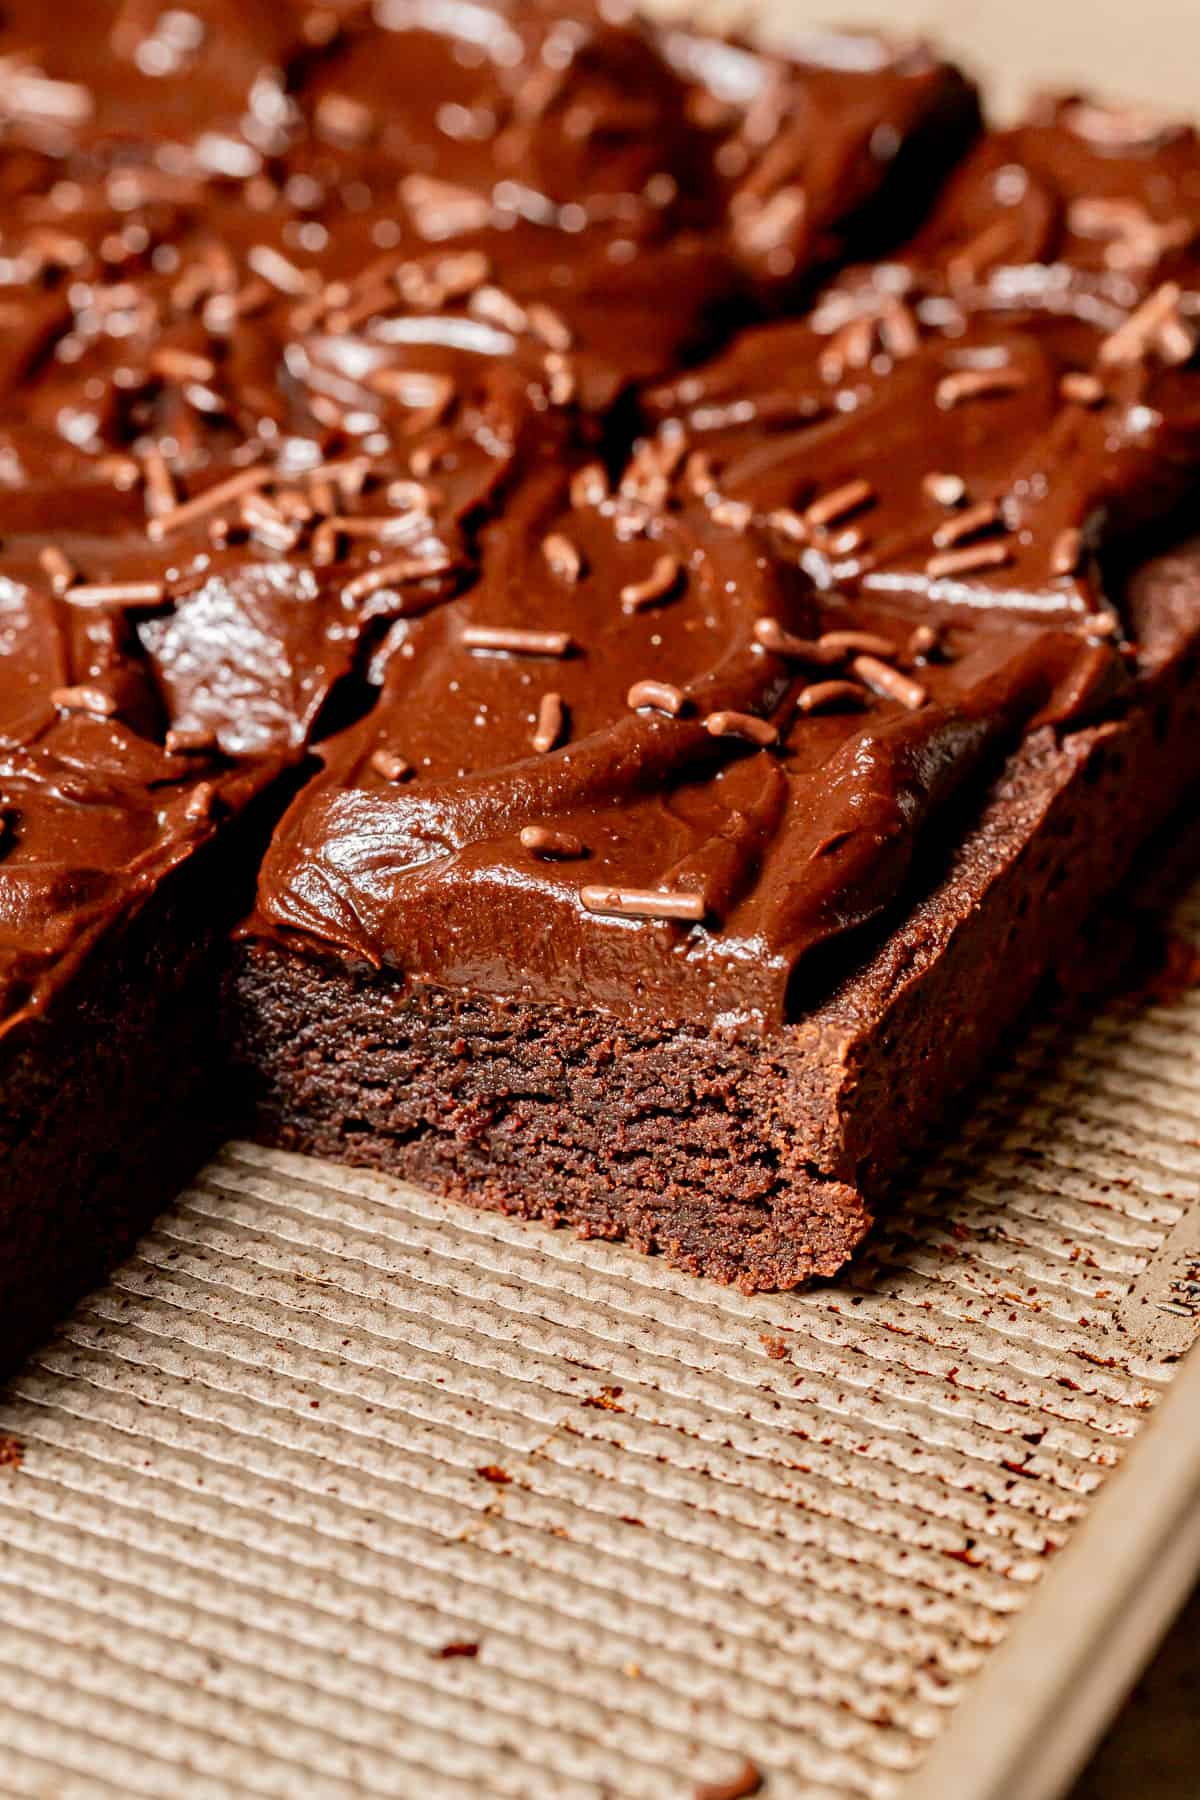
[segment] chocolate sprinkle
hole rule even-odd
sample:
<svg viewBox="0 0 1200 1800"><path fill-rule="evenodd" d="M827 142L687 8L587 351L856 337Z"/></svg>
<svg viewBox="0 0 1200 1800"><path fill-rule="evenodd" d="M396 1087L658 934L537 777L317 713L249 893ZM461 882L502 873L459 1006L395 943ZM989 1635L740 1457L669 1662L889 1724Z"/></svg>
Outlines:
<svg viewBox="0 0 1200 1800"><path fill-rule="evenodd" d="M598 463L591 463L577 471L570 481L570 497L572 506L579 508L597 507L609 498L610 492L608 477L602 465Z"/></svg>
<svg viewBox="0 0 1200 1800"><path fill-rule="evenodd" d="M313 531L309 545L309 549L313 565L319 567L328 567L337 561L341 547L338 527L333 518L326 518Z"/></svg>
<svg viewBox="0 0 1200 1800"><path fill-rule="evenodd" d="M549 306L541 302L531 302L524 311L528 326L550 349L562 353L570 350L572 346L572 334L562 317Z"/></svg>
<svg viewBox="0 0 1200 1800"><path fill-rule="evenodd" d="M150 360L151 369L171 381L206 383L212 381L216 373L216 366L211 358L164 345L155 351Z"/></svg>
<svg viewBox="0 0 1200 1800"><path fill-rule="evenodd" d="M469 625L463 628L461 640L466 649L545 656L559 658L569 655L573 647L569 634L561 631L543 631L501 626Z"/></svg>
<svg viewBox="0 0 1200 1800"><path fill-rule="evenodd" d="M879 322L879 335L885 351L897 360L918 354L921 342L919 323L913 309L899 299L893 299L886 304L881 312Z"/></svg>
<svg viewBox="0 0 1200 1800"><path fill-rule="evenodd" d="M718 485L711 458L706 452L696 450L688 453L684 467L684 484L689 491L699 497L703 497L714 492Z"/></svg>
<svg viewBox="0 0 1200 1800"><path fill-rule="evenodd" d="M143 478L143 467L134 457L118 453L113 453L98 457L95 466L97 474L109 481L120 492L132 491Z"/></svg>
<svg viewBox="0 0 1200 1800"><path fill-rule="evenodd" d="M538 857L567 860L577 859L585 855L585 846L575 834L540 825L529 825L522 828L519 834L519 840L523 847Z"/></svg>
<svg viewBox="0 0 1200 1800"><path fill-rule="evenodd" d="M947 263L946 274L951 287L957 290L968 288L986 276L988 270L994 267L1014 250L1016 231L1012 218L1002 216L993 220L965 244Z"/></svg>
<svg viewBox="0 0 1200 1800"><path fill-rule="evenodd" d="M995 369L967 369L957 370L943 377L937 384L936 399L938 406L948 410L968 399L1005 395L1017 391L1027 385L1025 374L1017 370L999 368Z"/></svg>
<svg viewBox="0 0 1200 1800"><path fill-rule="evenodd" d="M871 540L859 527L850 527L831 540L829 548L836 557L843 558L851 557L864 548Z"/></svg>
<svg viewBox="0 0 1200 1800"><path fill-rule="evenodd" d="M754 636L758 644L768 651L785 657L818 664L828 660L816 642L787 632L775 618L769 616L758 619L754 626Z"/></svg>
<svg viewBox="0 0 1200 1800"><path fill-rule="evenodd" d="M666 553L657 559L649 575L640 581L628 583L621 588L620 597L622 606L628 611L639 611L664 599L675 589L681 575L681 564L676 556Z"/></svg>
<svg viewBox="0 0 1200 1800"><path fill-rule="evenodd" d="M1003 523L1000 509L994 501L984 501L957 513L936 528L932 535L933 544L938 548L950 548L967 539L974 537Z"/></svg>
<svg viewBox="0 0 1200 1800"><path fill-rule="evenodd" d="M710 508L709 515L714 523L738 532L744 532L748 530L753 520L753 509L748 503L728 498L718 499Z"/></svg>
<svg viewBox="0 0 1200 1800"><path fill-rule="evenodd" d="M1180 313L1181 288L1174 282L1164 282L1099 346L1098 359L1103 366L1128 366L1141 361L1155 348L1165 363L1174 364L1186 362L1194 352L1196 341L1193 332L1184 322Z"/></svg>
<svg viewBox="0 0 1200 1800"><path fill-rule="evenodd" d="M937 504L948 509L961 505L966 498L967 492L965 483L961 477L952 473L931 472L923 478L922 486L927 496Z"/></svg>
<svg viewBox="0 0 1200 1800"><path fill-rule="evenodd" d="M532 748L540 755L553 750L563 736L566 720L566 711L561 696L555 692L548 692L543 695L539 704L535 729L531 739Z"/></svg>
<svg viewBox="0 0 1200 1800"><path fill-rule="evenodd" d="M949 577L1003 566L1011 561L1011 549L1006 543L987 542L946 550L928 559L924 572L931 578Z"/></svg>
<svg viewBox="0 0 1200 1800"><path fill-rule="evenodd" d="M1102 382L1094 375L1084 372L1067 372L1060 380L1059 391L1063 399L1071 403L1091 407L1101 404L1105 398L1105 389Z"/></svg>
<svg viewBox="0 0 1200 1800"><path fill-rule="evenodd" d="M547 564L555 576L571 585L578 582L583 572L583 558L575 544L562 533L552 532L544 538L542 548Z"/></svg>
<svg viewBox="0 0 1200 1800"><path fill-rule="evenodd" d="M803 516L807 526L812 529L822 529L842 520L874 502L875 494L871 484L862 478L848 482L817 499L806 508Z"/></svg>
<svg viewBox="0 0 1200 1800"><path fill-rule="evenodd" d="M766 515L766 523L785 537L796 543L803 543L808 540L809 532L802 515L790 508L783 507L774 509Z"/></svg>
<svg viewBox="0 0 1200 1800"><path fill-rule="evenodd" d="M698 922L704 918L706 909L703 896L698 894L589 885L580 889L581 902L587 910L596 913L635 918L659 919L669 921Z"/></svg>
<svg viewBox="0 0 1200 1800"><path fill-rule="evenodd" d="M1155 148L1169 129L1159 115L1142 107L1106 105L1078 99L1065 108L1062 117L1068 129L1093 146L1109 152L1143 152Z"/></svg>
<svg viewBox="0 0 1200 1800"><path fill-rule="evenodd" d="M172 512L176 506L177 497L174 482L162 452L154 446L142 453L142 466L147 512L153 524ZM156 536L152 528L149 535Z"/></svg>
<svg viewBox="0 0 1200 1800"><path fill-rule="evenodd" d="M836 710L845 707L861 707L866 704L867 696L861 687L849 681L835 679L808 685L801 690L796 698L796 709L805 714Z"/></svg>
<svg viewBox="0 0 1200 1800"><path fill-rule="evenodd" d="M397 478L388 483L386 491L387 504L398 512L429 514L442 498L440 491L421 481L409 478Z"/></svg>
<svg viewBox="0 0 1200 1800"><path fill-rule="evenodd" d="M449 557L443 554L423 557L411 556L395 558L362 573L348 582L342 591L344 598L350 601L365 598L385 588L446 573L451 565Z"/></svg>
<svg viewBox="0 0 1200 1800"><path fill-rule="evenodd" d="M310 292L314 278L313 274L300 268L271 246L263 244L252 246L247 254L247 265L256 275L268 282L282 293L297 296Z"/></svg>
<svg viewBox="0 0 1200 1800"><path fill-rule="evenodd" d="M411 517L387 515L344 515L334 514L327 518L318 529L335 533L352 538L376 539L382 543L401 541L411 535L413 528ZM248 502L243 504L243 513L249 516ZM276 512L277 519L282 517Z"/></svg>
<svg viewBox="0 0 1200 1800"><path fill-rule="evenodd" d="M869 364L875 340L875 321L869 316L863 315L849 320L833 334L829 346L820 357L819 370L823 379L830 384L842 382L848 369L865 369Z"/></svg>
<svg viewBox="0 0 1200 1800"><path fill-rule="evenodd" d="M644 679L631 685L626 697L628 706L634 710L649 708L674 716L678 716L686 701L681 689L673 685L652 679Z"/></svg>
<svg viewBox="0 0 1200 1800"><path fill-rule="evenodd" d="M217 748L217 737L213 731L205 728L187 729L168 729L165 738L165 747L169 755L197 755L209 753Z"/></svg>
<svg viewBox="0 0 1200 1800"><path fill-rule="evenodd" d="M885 658L893 658L897 653L896 647L892 641L878 634L854 630L837 630L824 633L817 639L816 648L822 661L835 660L847 655L859 653Z"/></svg>
<svg viewBox="0 0 1200 1800"><path fill-rule="evenodd" d="M851 667L854 674L876 693L895 700L908 709L915 710L924 704L927 698L926 690L922 685L889 664L868 655L854 657Z"/></svg>
<svg viewBox="0 0 1200 1800"><path fill-rule="evenodd" d="M60 596L65 594L77 577L77 571L63 552L55 545L47 544L38 551L38 561L49 578L53 592Z"/></svg>
<svg viewBox="0 0 1200 1800"><path fill-rule="evenodd" d="M564 357L554 352L547 352L543 365L549 378L548 388L550 401L555 407L566 407L576 396L576 380Z"/></svg>
<svg viewBox="0 0 1200 1800"><path fill-rule="evenodd" d="M101 717L111 717L117 712L117 700L102 688L88 685L71 685L53 688L49 697L52 705L62 711L87 713Z"/></svg>
<svg viewBox="0 0 1200 1800"><path fill-rule="evenodd" d="M1086 195L1073 202L1068 210L1068 228L1079 235L1104 241L1104 259L1107 267L1118 270L1153 267L1172 249L1185 247L1195 235L1195 228L1187 218L1177 217L1158 222L1139 201Z"/></svg>
<svg viewBox="0 0 1200 1800"><path fill-rule="evenodd" d="M529 313L509 294L495 285L483 285L471 295L468 309L473 315L518 336L529 329L531 323Z"/></svg>
<svg viewBox="0 0 1200 1800"><path fill-rule="evenodd" d="M1075 574L1079 569L1083 553L1083 534L1078 528L1068 527L1063 530L1055 540L1051 550L1050 565L1052 573L1057 576L1070 576Z"/></svg>
<svg viewBox="0 0 1200 1800"><path fill-rule="evenodd" d="M370 766L388 782L396 783L406 780L413 772L411 764L402 756L392 750L382 747L373 751L370 758Z"/></svg>
<svg viewBox="0 0 1200 1800"><path fill-rule="evenodd" d="M300 536L300 526L285 520L274 505L259 494L249 494L241 503L241 516L244 524L249 527L254 540L261 545L283 554L296 546Z"/></svg>
<svg viewBox="0 0 1200 1800"><path fill-rule="evenodd" d="M216 800L216 790L213 783L205 781L198 784L191 794L184 809L185 817L190 821L196 823L207 822L212 816Z"/></svg>
<svg viewBox="0 0 1200 1800"><path fill-rule="evenodd" d="M773 746L778 740L778 730L773 724L754 715L734 710L719 710L707 715L703 722L706 730L715 737L736 737L743 738L761 747Z"/></svg>
<svg viewBox="0 0 1200 1800"><path fill-rule="evenodd" d="M147 527L147 534L153 541L158 541L181 527L222 508L230 501L239 501L257 489L269 484L273 477L268 469L257 467L248 469L215 484L200 494L180 504L172 504L152 517Z"/></svg>
<svg viewBox="0 0 1200 1800"><path fill-rule="evenodd" d="M83 607L118 606L128 608L156 608L163 603L165 595L164 583L158 581L143 582L79 583L69 588L66 595L72 605Z"/></svg>

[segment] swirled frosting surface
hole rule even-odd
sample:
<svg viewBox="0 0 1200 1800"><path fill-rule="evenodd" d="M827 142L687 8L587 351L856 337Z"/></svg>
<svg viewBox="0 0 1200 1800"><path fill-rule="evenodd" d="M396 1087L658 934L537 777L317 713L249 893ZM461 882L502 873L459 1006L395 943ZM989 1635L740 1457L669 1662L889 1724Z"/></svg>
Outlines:
<svg viewBox="0 0 1200 1800"><path fill-rule="evenodd" d="M750 330L716 360L647 390L644 439L612 472L555 454L525 462L511 501L482 534L479 577L448 607L392 626L377 657L381 703L324 753L325 769L283 822L262 873L256 928L474 991L737 1024L778 1025L822 989L833 945L900 902L922 853L1028 731L1069 729L1121 709L1138 675L1133 623L1123 616L1119 566L1147 529L1193 491L1198 435L1196 240L1200 217L1200 151L1193 133L1066 99L979 145L916 240L890 261L847 271L800 318Z"/></svg>

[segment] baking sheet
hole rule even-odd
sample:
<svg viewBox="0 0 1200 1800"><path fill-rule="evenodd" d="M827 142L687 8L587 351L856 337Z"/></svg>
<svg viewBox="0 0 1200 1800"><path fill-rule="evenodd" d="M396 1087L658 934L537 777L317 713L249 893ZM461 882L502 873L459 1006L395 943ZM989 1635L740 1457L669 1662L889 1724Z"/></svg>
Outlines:
<svg viewBox="0 0 1200 1800"><path fill-rule="evenodd" d="M257 1795L659 1800L758 1772L772 1800L1046 1800L1061 1792L1200 1564L1200 1306L1200 994L1113 1009L1082 1033L1042 1027L1001 1073L850 1275L802 1296L743 1298L612 1247L449 1207L400 1184L234 1143L201 1175L104 1290L91 1297L0 1397L0 1794L205 1800ZM1192 108L1200 18L1184 0L1115 5L873 0L872 17L930 26L988 74L1008 106L1029 82L1077 78ZM828 16L824 3L774 8L784 30ZM1200 891L1181 909L1180 931L1200 942Z"/></svg>
<svg viewBox="0 0 1200 1800"><path fill-rule="evenodd" d="M1110 1681L1069 1732L1066 1703L1106 1639L1116 1637L1124 1682L1193 1574L1200 1543L1184 1544L1148 1629L1110 1630L1172 1544L1200 1463L1199 1363L1186 1364L1193 1403L1174 1407L1165 1462L1148 1426L1196 1333L1200 992L1114 1009L1085 1031L1037 1030L846 1277L801 1295L743 1297L615 1247L442 1204L398 1182L231 1143L112 1279L17 1376L0 1406L0 1789L16 1796L500 1796L660 1800L755 1767L772 1797L1035 1796L1041 1770L1065 1780L1118 1695ZM1033 1655L1039 1734L1030 1736L1030 1694L1010 1684ZM1179 930L1200 939L1200 891L1182 910Z"/></svg>

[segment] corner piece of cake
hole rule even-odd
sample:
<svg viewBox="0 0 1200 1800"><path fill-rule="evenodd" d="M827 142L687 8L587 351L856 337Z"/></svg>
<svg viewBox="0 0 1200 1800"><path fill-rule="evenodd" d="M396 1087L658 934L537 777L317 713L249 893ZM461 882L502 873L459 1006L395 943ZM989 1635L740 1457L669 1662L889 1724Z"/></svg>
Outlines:
<svg viewBox="0 0 1200 1800"><path fill-rule="evenodd" d="M1200 773L1200 547L1184 541L1200 446L1196 274L1200 148L1193 133L1066 99L979 143L908 246L842 275L799 317L750 329L715 360L645 390L641 434L623 456L527 445L502 504L479 534L478 577L450 602L393 627L376 656L377 704L322 749L322 769L284 816L268 852L234 972L240 1043L266 1141L390 1170L465 1200L631 1242L751 1291L835 1273L868 1229L872 1199L997 1044L1150 832Z"/></svg>

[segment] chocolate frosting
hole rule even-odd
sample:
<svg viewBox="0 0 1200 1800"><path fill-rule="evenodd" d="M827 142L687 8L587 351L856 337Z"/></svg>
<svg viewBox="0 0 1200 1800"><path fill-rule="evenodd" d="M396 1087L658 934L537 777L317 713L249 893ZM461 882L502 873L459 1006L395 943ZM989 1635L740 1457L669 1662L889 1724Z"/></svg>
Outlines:
<svg viewBox="0 0 1200 1800"><path fill-rule="evenodd" d="M378 660L383 695L373 713L323 751L324 772L284 818L261 875L256 931L497 997L586 1002L615 1011L769 1028L797 1015L830 978L832 944L900 904L929 833L967 805L1023 732L1070 729L1124 705L1138 668L1111 572L1138 534L1191 491L1196 460L1194 241L1200 222L1200 152L1190 132L1130 141L1128 118L1066 100L979 147L924 230L900 257L847 273L800 320L753 330L715 362L650 390L645 399L648 433L612 484L587 464L531 469L482 539L479 579L453 604L390 633Z"/></svg>
<svg viewBox="0 0 1200 1800"><path fill-rule="evenodd" d="M265 763L229 766L206 754L171 754L162 738L160 700L140 658L130 652L121 623L110 615L88 615L6 577L0 577L0 648L5 672L0 697L0 1005L7 1024L44 1005L107 926L139 904L168 873L259 791L270 770Z"/></svg>
<svg viewBox="0 0 1200 1800"><path fill-rule="evenodd" d="M363 711L426 636L434 644L478 573L479 528L516 508L486 559L520 556L524 518L551 471L577 464L615 430L613 403L855 245L879 236L894 170L913 206L929 188L928 168L904 167L906 149L931 137L957 145L975 123L972 90L924 50L835 36L788 60L697 34L658 30L621 11L527 0L389 0L310 7L281 0L104 1L3 2L0 22L0 986L7 1023L37 1016L93 941L318 738Z"/></svg>
<svg viewBox="0 0 1200 1800"><path fill-rule="evenodd" d="M1123 707L1138 679L1138 647L1115 571L1147 528L1191 493L1200 442L1195 375L1200 149L1190 129L1066 97L979 143L910 241L833 279L798 316L760 322L844 256L920 205L920 173L888 181L923 137L955 149L973 119L970 90L926 52L842 34L784 60L715 38L559 4L381 0L377 6L203 5L173 12L128 3L66 10L45 43L30 5L0 11L0 317L0 999L9 1021L37 1015L89 946L253 795L318 747L321 769L282 819L261 875L254 933L478 993L763 1029L795 1019L841 964L843 942L901 906L937 833L952 830L1022 733L1069 730ZM698 346L756 318L714 361L680 368Z"/></svg>
<svg viewBox="0 0 1200 1800"><path fill-rule="evenodd" d="M868 206L921 134L961 139L974 122L971 88L925 51L834 37L794 60L570 5L393 0L310 8L280 0L196 0L175 10L144 0L46 6L8 0L0 8L0 943L0 1009L8 1023L36 1018L92 942L328 729L372 703L372 686L474 578L479 526L603 435L608 410L634 380L665 372L724 323L865 236Z"/></svg>

